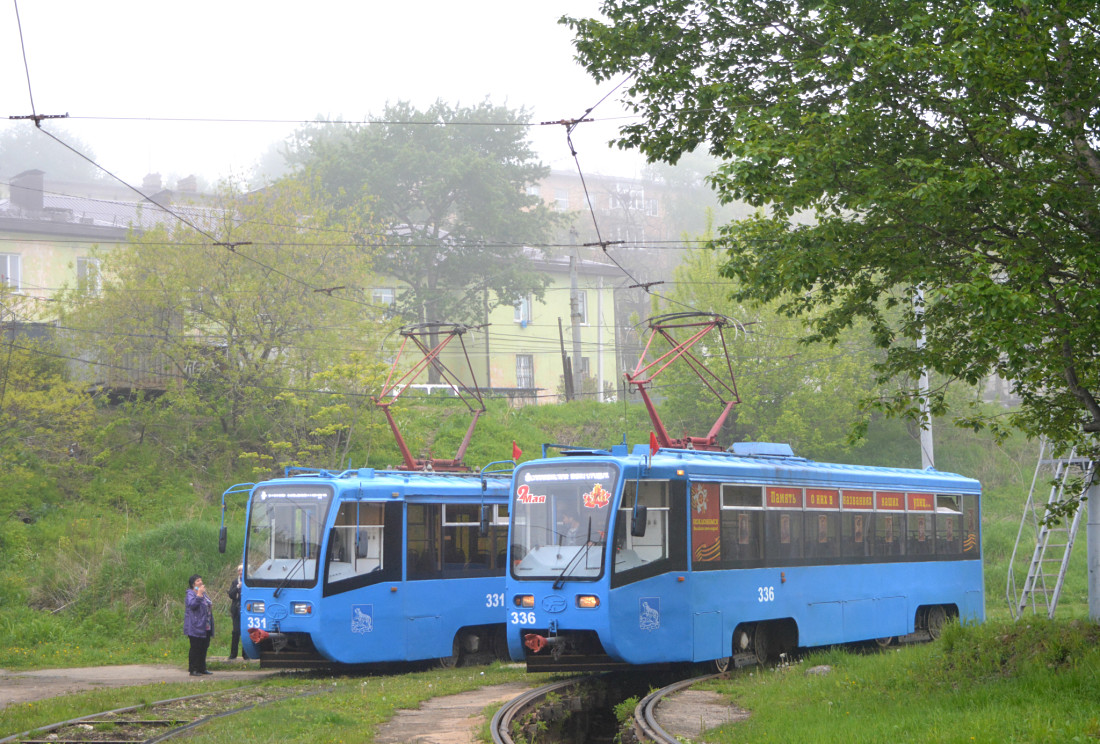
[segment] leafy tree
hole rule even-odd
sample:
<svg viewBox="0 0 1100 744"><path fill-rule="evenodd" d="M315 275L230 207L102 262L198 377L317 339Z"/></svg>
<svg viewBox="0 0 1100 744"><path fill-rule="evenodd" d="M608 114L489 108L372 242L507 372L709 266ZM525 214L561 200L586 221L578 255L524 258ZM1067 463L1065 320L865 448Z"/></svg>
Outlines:
<svg viewBox="0 0 1100 744"><path fill-rule="evenodd" d="M95 402L82 385L69 379L65 356L49 338L32 339L22 332L19 323L31 311L25 306L32 303L27 297L14 294L7 286L0 284L0 427L0 470L4 475L4 487L0 489L0 525L12 517L29 522L36 520L55 496L72 491L74 481L87 475L82 455L90 443L95 423ZM6 539L0 534L0 548Z"/></svg>
<svg viewBox="0 0 1100 744"><path fill-rule="evenodd" d="M740 303L730 301L737 288L736 282L721 277L721 256L710 250L689 251L675 274L675 288L668 296L671 311L690 307L706 313L722 314L738 322L739 326L726 329L725 335L740 402L734 407L720 441L724 444L742 440L788 442L799 455L825 460L850 460L855 447L865 444L870 416L862 401L879 393L872 367L882 354L873 348L865 328L848 330L834 343L801 341L795 322L777 311L776 304ZM722 408L685 365L670 367L665 390L666 404L661 408L673 437L683 430L699 436L709 429ZM716 349L717 339L707 339L705 346L713 353L700 353L720 379L728 378L724 356ZM703 241L714 238L709 229L699 238ZM919 462L919 449L912 452Z"/></svg>
<svg viewBox="0 0 1100 744"><path fill-rule="evenodd" d="M532 272L520 245L546 240L557 219L536 197L527 195L525 187L543 177L549 170L537 162L526 136L529 113L483 102L470 108L437 102L422 112L405 101L387 106L378 124L338 126L317 123L298 131L289 151L291 162L316 175L341 207L366 198L384 229L373 240L385 248L376 260L376 270L408 286L396 299L396 309L409 321L475 322L483 318L487 301L490 310L532 294L541 298L547 279Z"/></svg>
<svg viewBox="0 0 1100 744"><path fill-rule="evenodd" d="M24 171L34 169L44 171L51 181L92 182L100 178L100 172L92 163L79 157L50 137L37 130L31 122L27 121L0 131L0 177L7 179ZM95 156L91 148L78 138L67 133L63 128L50 122L49 131L94 161Z"/></svg>
<svg viewBox="0 0 1100 744"><path fill-rule="evenodd" d="M1081 0L1058 2L956 0L941 3L762 0L755 2L608 0L601 6L607 20L562 19L575 30L579 58L598 80L631 74L626 93L641 120L623 127L619 145L640 148L651 160L671 162L700 146L725 162L709 178L724 200L741 199L770 211L768 216L726 226L714 244L729 252L724 274L738 279L740 299L781 300L781 311L808 318L812 338L836 340L863 317L887 355L878 368L883 378L931 367L942 376L932 402L941 410L947 383L975 385L992 374L1012 381L1024 405L1010 420L1027 431L1070 443L1100 428L1100 362L1095 330L1100 326L1100 200L1100 139L1100 6ZM910 386L884 403L894 412L913 410L918 392ZM923 318L908 299L918 286L926 292ZM978 426L994 421L977 414L962 421ZM916 342L923 328L929 334L923 351Z"/></svg>
<svg viewBox="0 0 1100 744"><path fill-rule="evenodd" d="M322 386L328 393L358 394L333 382L330 370L347 365L355 353L377 345L380 309L371 305L356 286L369 282L371 256L353 237L371 231L364 208L336 210L308 183L285 179L261 191L244 195L227 185L217 206L178 208L183 220L133 236L127 245L102 254L102 291L96 295L77 289L68 293L69 325L82 328L101 350L97 359L103 373L140 382L143 376L159 379L180 428L192 426L196 446L211 437L201 422L214 420L225 437L255 437L266 454L276 453L280 462L297 462L328 447L331 454L341 454L349 428L335 426L330 409L310 392ZM286 401L305 397L315 408L287 416ZM378 364L361 359L359 377Z"/></svg>

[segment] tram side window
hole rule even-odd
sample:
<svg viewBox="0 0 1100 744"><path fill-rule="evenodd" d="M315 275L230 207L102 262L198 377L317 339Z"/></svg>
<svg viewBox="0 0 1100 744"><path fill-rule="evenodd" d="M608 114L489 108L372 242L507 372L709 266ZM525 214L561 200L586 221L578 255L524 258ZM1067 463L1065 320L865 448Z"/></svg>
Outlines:
<svg viewBox="0 0 1100 744"><path fill-rule="evenodd" d="M977 559L980 555L980 523L979 496L975 494L967 494L962 497L963 525L964 534L962 538L961 551L963 557Z"/></svg>
<svg viewBox="0 0 1100 744"><path fill-rule="evenodd" d="M441 506L437 504L409 504L407 508L407 575L410 580L419 580L440 578L442 574L441 557Z"/></svg>
<svg viewBox="0 0 1100 744"><path fill-rule="evenodd" d="M491 505L488 535L480 535L481 515L481 503L459 505L449 504L443 506L443 572L446 577L504 575L504 555L507 533L507 507L500 505Z"/></svg>
<svg viewBox="0 0 1100 744"><path fill-rule="evenodd" d="M759 564L763 560L764 534L763 489L759 486L726 485L722 486L722 508L720 520L721 530L721 548L722 562L743 565Z"/></svg>
<svg viewBox="0 0 1100 744"><path fill-rule="evenodd" d="M766 557L771 561L801 558L803 546L803 514L801 510L769 510L766 514Z"/></svg>
<svg viewBox="0 0 1100 744"><path fill-rule="evenodd" d="M907 556L929 556L935 553L935 533L933 521L933 514L929 512L908 512L907 517Z"/></svg>
<svg viewBox="0 0 1100 744"><path fill-rule="evenodd" d="M874 556L874 526L875 516L872 512L858 513L845 513L841 514L842 542L842 556L854 558Z"/></svg>
<svg viewBox="0 0 1100 744"><path fill-rule="evenodd" d="M830 559L840 557L840 514L834 511L805 511L805 534L804 541L806 558L823 559Z"/></svg>
<svg viewBox="0 0 1100 744"><path fill-rule="evenodd" d="M935 531L936 539L936 546L935 551L937 555L956 556L962 553L963 525L963 516L958 496L950 495L937 495L936 500Z"/></svg>
<svg viewBox="0 0 1100 744"><path fill-rule="evenodd" d="M383 566L383 534L384 524L382 503L345 502L341 504L335 520L328 556L328 578L330 582L381 570Z"/></svg>
<svg viewBox="0 0 1100 744"><path fill-rule="evenodd" d="M685 570L687 566L687 554L686 483L682 481L628 481L624 484L623 497L618 512L615 516L614 537L614 559L612 567L611 586L617 586L668 571ZM645 536L631 535L630 525L636 500L647 507Z"/></svg>
<svg viewBox="0 0 1100 744"><path fill-rule="evenodd" d="M667 481L630 481L625 484L624 489L623 508L617 521L627 526L630 522L635 501L647 507L646 529L644 536L632 536L629 529L623 529L624 550L632 550L642 562L649 563L667 558L669 547L669 532L668 528L669 512Z"/></svg>
<svg viewBox="0 0 1100 744"><path fill-rule="evenodd" d="M887 557L894 556L901 556L905 554L905 542L903 536L904 522L905 518L904 513L894 513L881 511L876 514L874 525L875 555Z"/></svg>

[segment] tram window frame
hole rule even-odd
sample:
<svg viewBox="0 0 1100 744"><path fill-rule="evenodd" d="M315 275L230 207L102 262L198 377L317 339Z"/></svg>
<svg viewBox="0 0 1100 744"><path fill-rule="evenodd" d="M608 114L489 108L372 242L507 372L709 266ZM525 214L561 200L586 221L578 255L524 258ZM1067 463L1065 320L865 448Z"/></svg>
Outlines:
<svg viewBox="0 0 1100 744"><path fill-rule="evenodd" d="M720 518L721 563L725 566L740 567L752 567L763 565L766 539L764 528L764 487L759 485L736 484L722 483Z"/></svg>
<svg viewBox="0 0 1100 744"><path fill-rule="evenodd" d="M906 547L905 512L900 510L884 510L880 509L875 511L874 540L874 547L875 555L881 560L888 561L901 559L907 554ZM886 539L888 532L890 539Z"/></svg>
<svg viewBox="0 0 1100 744"><path fill-rule="evenodd" d="M931 559L936 555L935 520L933 511L907 510L906 515L906 554L913 559Z"/></svg>
<svg viewBox="0 0 1100 744"><path fill-rule="evenodd" d="M441 503L408 503L406 507L406 576L409 581L438 579L442 577L441 555L442 551L442 536Z"/></svg>
<svg viewBox="0 0 1100 744"><path fill-rule="evenodd" d="M506 543L508 522L507 507L496 505L489 527L489 534L482 536L480 532L480 517L483 504L479 501L443 505L442 516L443 564L442 573L445 578L503 575L505 561L497 554L503 552ZM467 520L455 519L458 515L467 516ZM461 557L461 561L447 560L453 558Z"/></svg>
<svg viewBox="0 0 1100 744"><path fill-rule="evenodd" d="M682 480L628 479L624 482L620 507L614 515L610 584L612 588L664 573L687 570L687 482ZM661 556L641 563L634 560L620 561L620 557L628 550L640 557L634 549L637 541L652 537L651 533L659 529L661 537ZM629 533L636 498L641 490L638 483L659 487L645 489L640 502L647 507L646 537L640 539Z"/></svg>
<svg viewBox="0 0 1100 744"><path fill-rule="evenodd" d="M380 539L380 564L377 569L334 578L331 576L335 545L330 541L326 548L326 552L323 596L328 596L387 581L401 581L404 528L403 523L403 505L399 502L388 502L384 503L362 501L358 502L345 502L341 507L355 503L362 505L382 506L382 521Z"/></svg>
<svg viewBox="0 0 1100 744"><path fill-rule="evenodd" d="M841 514L841 557L851 559L870 558L874 557L875 514L873 510L843 510Z"/></svg>
<svg viewBox="0 0 1100 744"><path fill-rule="evenodd" d="M813 563L832 563L841 557L841 537L840 514L839 510L806 509L805 513L804 538L804 546L805 558ZM825 540L821 540L824 533Z"/></svg>
<svg viewBox="0 0 1100 744"><path fill-rule="evenodd" d="M803 511L801 507L797 508L769 507L765 513L765 559L772 564L780 565L785 562L798 561L803 557L804 526ZM785 530L783 525L785 520L787 525Z"/></svg>
<svg viewBox="0 0 1100 744"><path fill-rule="evenodd" d="M944 556L958 556L962 554L963 530L963 513L961 501L961 497L957 495L937 494L936 499L935 523L936 545L936 554Z"/></svg>
<svg viewBox="0 0 1100 744"><path fill-rule="evenodd" d="M961 558L975 560L981 559L981 523L980 514L981 498L979 494L963 494L961 498L963 515L963 526L964 533L963 538Z"/></svg>

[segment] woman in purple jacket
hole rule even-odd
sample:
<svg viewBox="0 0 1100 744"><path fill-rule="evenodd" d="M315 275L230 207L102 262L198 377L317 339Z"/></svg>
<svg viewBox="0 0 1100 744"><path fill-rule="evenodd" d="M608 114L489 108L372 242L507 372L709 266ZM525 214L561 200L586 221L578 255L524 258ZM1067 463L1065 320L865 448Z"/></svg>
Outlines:
<svg viewBox="0 0 1100 744"><path fill-rule="evenodd" d="M189 661L189 671L191 676L211 675L206 666L206 655L214 629L213 617L211 608L212 602L208 596L201 576L197 574L189 578L189 588L186 594L184 626L184 631L190 640Z"/></svg>

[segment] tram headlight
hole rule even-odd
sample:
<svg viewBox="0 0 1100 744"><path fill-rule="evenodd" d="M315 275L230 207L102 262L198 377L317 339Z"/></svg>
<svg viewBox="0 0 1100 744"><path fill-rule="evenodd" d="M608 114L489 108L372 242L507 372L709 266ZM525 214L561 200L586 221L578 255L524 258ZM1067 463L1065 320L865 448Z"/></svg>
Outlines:
<svg viewBox="0 0 1100 744"><path fill-rule="evenodd" d="M245 607L248 612L258 614L264 614L265 610L265 601L251 601L246 603Z"/></svg>
<svg viewBox="0 0 1100 744"><path fill-rule="evenodd" d="M514 595L513 602L515 606L523 608L534 608L534 595Z"/></svg>
<svg viewBox="0 0 1100 744"><path fill-rule="evenodd" d="M295 615L311 615L312 611L311 603L306 602L291 602L291 612Z"/></svg>
<svg viewBox="0 0 1100 744"><path fill-rule="evenodd" d="M577 595L576 600L576 606L581 609L597 609L600 605L600 600L598 596L594 595Z"/></svg>

